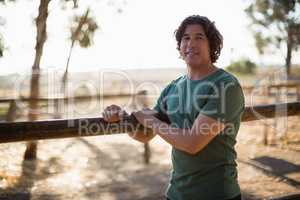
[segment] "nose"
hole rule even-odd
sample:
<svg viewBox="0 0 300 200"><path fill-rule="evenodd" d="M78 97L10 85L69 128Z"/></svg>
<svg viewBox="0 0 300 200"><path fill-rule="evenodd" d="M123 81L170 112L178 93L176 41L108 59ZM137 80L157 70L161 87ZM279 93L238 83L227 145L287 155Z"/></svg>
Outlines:
<svg viewBox="0 0 300 200"><path fill-rule="evenodd" d="M195 41L192 37L188 42L188 46L187 44L188 48L193 48L195 45Z"/></svg>

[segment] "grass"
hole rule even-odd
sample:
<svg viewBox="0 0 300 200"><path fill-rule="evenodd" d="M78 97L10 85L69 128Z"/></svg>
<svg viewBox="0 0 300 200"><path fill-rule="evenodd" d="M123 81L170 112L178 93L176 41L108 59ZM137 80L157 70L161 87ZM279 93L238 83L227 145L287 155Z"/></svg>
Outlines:
<svg viewBox="0 0 300 200"><path fill-rule="evenodd" d="M7 113L8 109L7 107L0 107L0 120L5 119L5 117Z"/></svg>
<svg viewBox="0 0 300 200"><path fill-rule="evenodd" d="M249 86L254 85L257 78L257 75L255 74L245 74L235 73L231 72L239 81L242 86Z"/></svg>

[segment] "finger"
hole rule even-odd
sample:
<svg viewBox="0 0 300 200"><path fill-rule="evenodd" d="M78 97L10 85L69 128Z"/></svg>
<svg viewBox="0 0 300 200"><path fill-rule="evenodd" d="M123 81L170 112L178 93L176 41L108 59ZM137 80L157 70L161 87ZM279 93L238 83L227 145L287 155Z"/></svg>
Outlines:
<svg viewBox="0 0 300 200"><path fill-rule="evenodd" d="M104 120L107 121L108 121L108 118L106 113L104 111L102 114Z"/></svg>
<svg viewBox="0 0 300 200"><path fill-rule="evenodd" d="M118 106L114 104L112 106L111 104L111 109L114 110L120 110L122 109Z"/></svg>
<svg viewBox="0 0 300 200"><path fill-rule="evenodd" d="M143 114L143 112L141 111L136 111L135 114L139 116Z"/></svg>
<svg viewBox="0 0 300 200"><path fill-rule="evenodd" d="M110 112L106 112L105 115L106 118L109 119L111 118L111 116Z"/></svg>
<svg viewBox="0 0 300 200"><path fill-rule="evenodd" d="M110 116L114 116L118 115L118 113L119 111L112 109L114 110L112 110L109 112Z"/></svg>
<svg viewBox="0 0 300 200"><path fill-rule="evenodd" d="M104 113L104 117L108 122L109 118L109 117L107 113Z"/></svg>
<svg viewBox="0 0 300 200"><path fill-rule="evenodd" d="M110 111L107 112L107 117L110 118L112 117L112 112Z"/></svg>
<svg viewBox="0 0 300 200"><path fill-rule="evenodd" d="M114 107L113 105L110 105L106 107L105 110L108 111L112 110Z"/></svg>
<svg viewBox="0 0 300 200"><path fill-rule="evenodd" d="M122 110L118 112L118 116L122 121L125 115L125 111Z"/></svg>
<svg viewBox="0 0 300 200"><path fill-rule="evenodd" d="M157 111L152 109L146 108L147 109L143 109L143 113L147 115L154 115L158 113Z"/></svg>
<svg viewBox="0 0 300 200"><path fill-rule="evenodd" d="M111 110L111 108L109 106L105 108L104 111L105 112L107 112Z"/></svg>
<svg viewBox="0 0 300 200"><path fill-rule="evenodd" d="M140 114L137 112L132 112L133 116L140 122Z"/></svg>

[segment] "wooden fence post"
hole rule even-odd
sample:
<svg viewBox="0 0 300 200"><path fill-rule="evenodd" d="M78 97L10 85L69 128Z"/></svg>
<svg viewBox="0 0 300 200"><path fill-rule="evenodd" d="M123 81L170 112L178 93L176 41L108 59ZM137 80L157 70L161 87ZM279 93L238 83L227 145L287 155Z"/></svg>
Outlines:
<svg viewBox="0 0 300 200"><path fill-rule="evenodd" d="M145 90L141 91L139 91L135 97L135 103L138 105L142 106L142 108L148 108L149 105L147 97L147 91ZM144 162L145 164L149 164L150 162L151 152L149 143L148 142L144 144L144 152L143 156L144 158Z"/></svg>
<svg viewBox="0 0 300 200"><path fill-rule="evenodd" d="M17 112L18 107L17 109L17 107L16 100L11 100L10 103L9 108L6 115L6 120L7 122L11 122L15 121Z"/></svg>
<svg viewBox="0 0 300 200"><path fill-rule="evenodd" d="M264 126L263 129L263 143L264 145L268 145L268 138L269 132L269 128L267 123L266 123L262 126ZM263 95L265 98L266 100L269 96L270 98L271 92L270 87L268 86L266 86L262 88L263 90ZM268 103L267 99L265 102L264 100L264 103Z"/></svg>

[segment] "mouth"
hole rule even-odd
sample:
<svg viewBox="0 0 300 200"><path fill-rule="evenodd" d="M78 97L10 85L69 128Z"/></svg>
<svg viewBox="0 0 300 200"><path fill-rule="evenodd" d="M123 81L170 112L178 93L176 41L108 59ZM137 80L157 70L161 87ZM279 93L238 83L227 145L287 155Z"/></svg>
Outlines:
<svg viewBox="0 0 300 200"><path fill-rule="evenodd" d="M187 51L186 53L185 51L185 56L195 56L200 54L197 52L191 51Z"/></svg>

